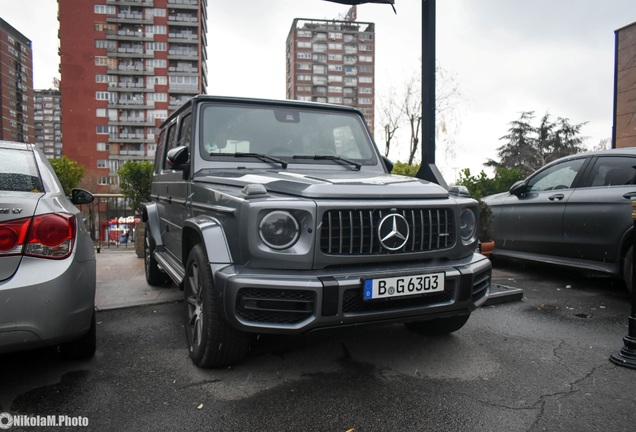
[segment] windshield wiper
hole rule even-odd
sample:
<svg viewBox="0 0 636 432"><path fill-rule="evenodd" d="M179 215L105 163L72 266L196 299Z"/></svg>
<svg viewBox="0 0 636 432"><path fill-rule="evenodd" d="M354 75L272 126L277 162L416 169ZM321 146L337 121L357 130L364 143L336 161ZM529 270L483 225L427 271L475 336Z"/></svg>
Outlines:
<svg viewBox="0 0 636 432"><path fill-rule="evenodd" d="M210 156L222 156L245 157L253 157L265 162L271 162L275 163L280 164L283 169L286 169L288 164L285 160L265 154L257 153L252 153L238 152L236 153L210 153Z"/></svg>
<svg viewBox="0 0 636 432"><path fill-rule="evenodd" d="M333 161L337 163L344 164L353 165L355 170L360 170L362 165L359 163L339 156L331 155L319 155L309 156L301 155L297 155L292 157L295 159L301 159L324 160L329 160Z"/></svg>

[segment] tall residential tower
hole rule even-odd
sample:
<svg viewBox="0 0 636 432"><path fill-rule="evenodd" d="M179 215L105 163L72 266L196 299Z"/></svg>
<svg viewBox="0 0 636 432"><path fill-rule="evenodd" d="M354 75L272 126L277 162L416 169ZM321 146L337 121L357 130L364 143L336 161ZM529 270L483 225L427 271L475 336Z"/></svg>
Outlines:
<svg viewBox="0 0 636 432"><path fill-rule="evenodd" d="M0 98L1 104L0 129L0 140L34 143L35 137L33 114L33 71L32 48L31 41L5 21L0 18Z"/></svg>
<svg viewBox="0 0 636 432"><path fill-rule="evenodd" d="M61 85L64 147L63 154L87 167L83 186L95 192L110 192L117 189L119 167L128 160L153 160L155 150L155 128L175 109L192 96L207 92L206 43L207 0L58 0L60 25Z"/></svg>
<svg viewBox="0 0 636 432"><path fill-rule="evenodd" d="M349 13L350 20L341 20L294 19L287 39L286 96L291 99L349 105L356 107L362 111L370 128L373 130L374 118L374 84L375 40L374 23L356 21Z"/></svg>

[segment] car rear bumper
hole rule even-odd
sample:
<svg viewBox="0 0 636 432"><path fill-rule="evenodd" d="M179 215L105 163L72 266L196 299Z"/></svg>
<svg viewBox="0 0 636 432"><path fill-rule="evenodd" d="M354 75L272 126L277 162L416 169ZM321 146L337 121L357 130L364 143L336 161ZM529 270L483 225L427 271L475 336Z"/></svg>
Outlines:
<svg viewBox="0 0 636 432"><path fill-rule="evenodd" d="M95 259L79 262L75 253L66 260L52 260L29 257L23 257L18 269L12 277L0 283L0 353L16 351L49 345L54 345L78 338L89 330L94 309L96 272Z"/></svg>
<svg viewBox="0 0 636 432"><path fill-rule="evenodd" d="M223 309L229 323L240 330L250 332L296 334L322 328L386 321L413 321L468 314L487 300L491 277L491 262L477 253L464 260L386 264L381 270L371 267L350 267L307 272L258 270L234 266L213 270L216 286L223 301ZM363 299L363 278L386 278L417 274L445 273L445 291L397 298L367 301Z"/></svg>

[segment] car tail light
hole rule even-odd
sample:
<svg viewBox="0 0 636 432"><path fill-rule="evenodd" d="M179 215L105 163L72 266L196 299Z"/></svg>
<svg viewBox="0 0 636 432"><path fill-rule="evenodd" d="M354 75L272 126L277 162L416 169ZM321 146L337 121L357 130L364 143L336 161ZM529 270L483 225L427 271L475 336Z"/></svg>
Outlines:
<svg viewBox="0 0 636 432"><path fill-rule="evenodd" d="M61 213L59 214L48 214L36 216L32 218L15 220L0 224L0 256L20 254L53 259L61 259L67 257L72 251L75 235L76 225L74 215Z"/></svg>
<svg viewBox="0 0 636 432"><path fill-rule="evenodd" d="M21 219L0 223L0 256L9 255L21 254L22 252L28 230L30 224L31 218Z"/></svg>

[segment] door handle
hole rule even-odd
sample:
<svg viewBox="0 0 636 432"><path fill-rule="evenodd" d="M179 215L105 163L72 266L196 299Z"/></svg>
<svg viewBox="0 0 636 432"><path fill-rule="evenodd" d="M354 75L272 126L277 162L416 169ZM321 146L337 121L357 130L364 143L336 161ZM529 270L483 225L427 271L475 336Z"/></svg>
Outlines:
<svg viewBox="0 0 636 432"><path fill-rule="evenodd" d="M556 194L549 197L547 198L551 201L559 201L563 199L564 198L564 194Z"/></svg>
<svg viewBox="0 0 636 432"><path fill-rule="evenodd" d="M623 195L623 198L628 199L636 198L636 192L628 192Z"/></svg>

